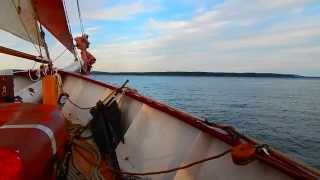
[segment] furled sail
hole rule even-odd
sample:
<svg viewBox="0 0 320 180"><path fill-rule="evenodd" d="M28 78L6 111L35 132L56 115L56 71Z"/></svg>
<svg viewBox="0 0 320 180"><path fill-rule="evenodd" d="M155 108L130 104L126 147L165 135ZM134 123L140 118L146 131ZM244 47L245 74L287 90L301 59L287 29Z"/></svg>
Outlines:
<svg viewBox="0 0 320 180"><path fill-rule="evenodd" d="M29 41L35 44L39 44L41 45L43 44L37 24L35 13L32 4L30 0L1 0L0 3L0 29L1 29L21 38L27 41Z"/></svg>
<svg viewBox="0 0 320 180"><path fill-rule="evenodd" d="M70 52L74 53L74 49L73 40L72 36L69 30L65 12L64 10L63 1L61 0L33 0L34 7L38 16L40 23L58 39Z"/></svg>

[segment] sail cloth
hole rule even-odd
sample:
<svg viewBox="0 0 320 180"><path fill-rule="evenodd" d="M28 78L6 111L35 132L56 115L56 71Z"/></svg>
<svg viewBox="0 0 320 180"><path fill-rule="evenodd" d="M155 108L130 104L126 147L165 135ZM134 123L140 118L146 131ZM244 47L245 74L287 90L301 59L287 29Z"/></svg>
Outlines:
<svg viewBox="0 0 320 180"><path fill-rule="evenodd" d="M40 23L59 40L70 52L74 53L74 50L73 39L68 27L66 16L64 9L63 2L62 0L33 0L34 7L37 13Z"/></svg>
<svg viewBox="0 0 320 180"><path fill-rule="evenodd" d="M25 40L33 43L39 45L43 45L39 31L34 10L30 0L1 0L0 3L0 29L1 29L10 33Z"/></svg>
<svg viewBox="0 0 320 180"><path fill-rule="evenodd" d="M27 41L43 46L44 42L41 38L40 32L38 27L37 20L50 32L71 52L74 53L73 39L68 27L67 21L62 0L0 0L0 28L10 33Z"/></svg>

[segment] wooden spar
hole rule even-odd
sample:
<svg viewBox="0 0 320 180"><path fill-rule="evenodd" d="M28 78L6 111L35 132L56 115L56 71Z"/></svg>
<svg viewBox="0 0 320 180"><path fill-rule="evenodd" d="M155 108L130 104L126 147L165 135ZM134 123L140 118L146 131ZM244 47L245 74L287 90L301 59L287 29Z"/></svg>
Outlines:
<svg viewBox="0 0 320 180"><path fill-rule="evenodd" d="M14 56L27 59L30 60L31 60L42 63L48 64L50 62L46 60L45 60L40 57L39 57L32 55L22 52L12 49L1 46L0 47L0 53L1 53Z"/></svg>

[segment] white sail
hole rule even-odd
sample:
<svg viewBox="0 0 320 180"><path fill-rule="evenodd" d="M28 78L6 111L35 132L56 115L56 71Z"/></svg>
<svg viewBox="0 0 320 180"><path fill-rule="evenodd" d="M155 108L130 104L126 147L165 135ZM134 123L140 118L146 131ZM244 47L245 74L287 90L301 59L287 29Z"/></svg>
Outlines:
<svg viewBox="0 0 320 180"><path fill-rule="evenodd" d="M37 21L36 21L34 9L30 0L1 0L0 3L0 29L1 29L32 43L41 45L43 44L41 38L37 24Z"/></svg>

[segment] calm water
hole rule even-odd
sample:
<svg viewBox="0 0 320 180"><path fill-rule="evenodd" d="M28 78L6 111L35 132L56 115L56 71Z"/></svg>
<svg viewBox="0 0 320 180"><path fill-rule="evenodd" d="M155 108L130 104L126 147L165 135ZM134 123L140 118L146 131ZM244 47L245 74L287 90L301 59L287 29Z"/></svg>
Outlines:
<svg viewBox="0 0 320 180"><path fill-rule="evenodd" d="M200 117L205 118L211 121L230 124L234 126L241 132L273 146L289 154L293 157L302 160L315 167L320 168L320 80L302 79L251 78L196 77L145 76L96 75L95 79L118 85L128 79L130 80L129 86L137 89L140 93L192 113Z"/></svg>

